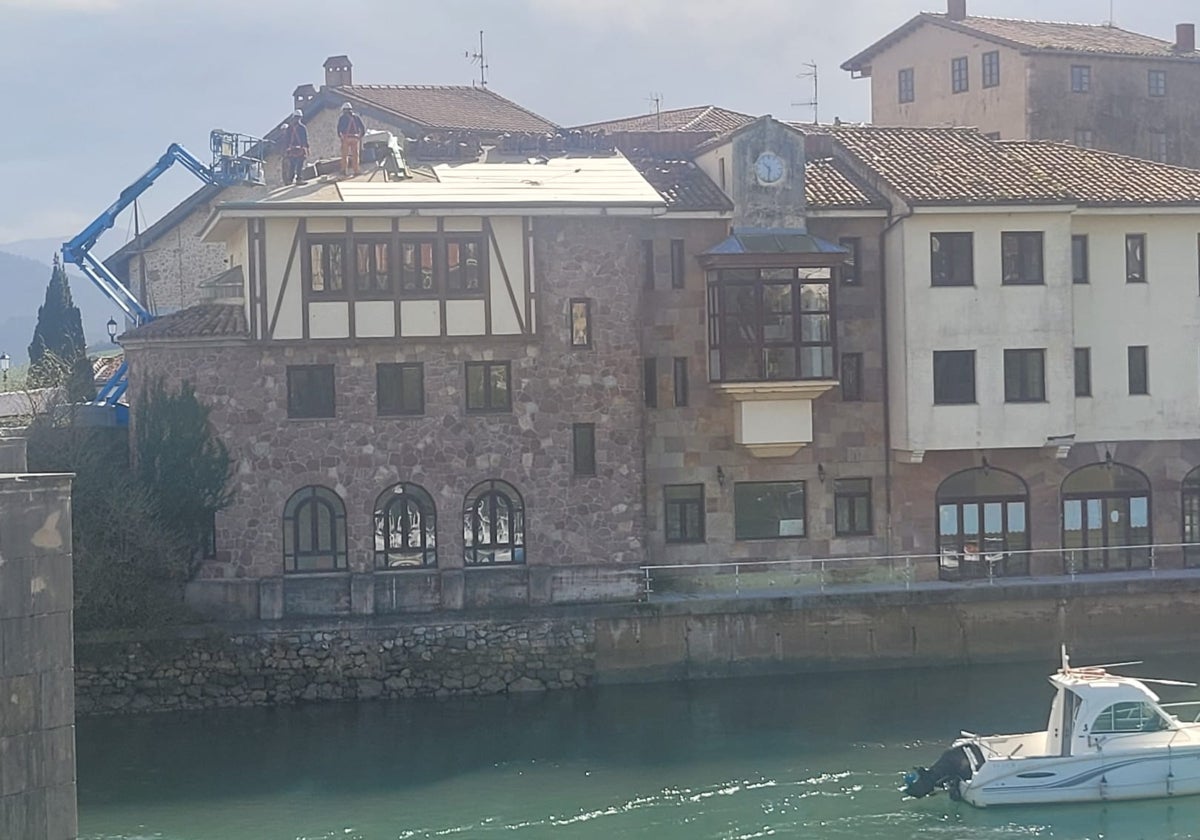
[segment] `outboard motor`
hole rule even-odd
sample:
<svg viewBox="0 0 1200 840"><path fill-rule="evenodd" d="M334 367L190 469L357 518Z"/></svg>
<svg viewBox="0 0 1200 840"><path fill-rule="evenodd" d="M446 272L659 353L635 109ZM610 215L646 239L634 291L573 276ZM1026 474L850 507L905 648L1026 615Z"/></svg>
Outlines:
<svg viewBox="0 0 1200 840"><path fill-rule="evenodd" d="M981 748L975 743L965 743L946 750L930 768L918 767L904 775L904 793L915 798L921 798L931 794L938 788L949 789L952 799L959 800L959 784L973 777L972 756L977 764L982 764L984 759Z"/></svg>

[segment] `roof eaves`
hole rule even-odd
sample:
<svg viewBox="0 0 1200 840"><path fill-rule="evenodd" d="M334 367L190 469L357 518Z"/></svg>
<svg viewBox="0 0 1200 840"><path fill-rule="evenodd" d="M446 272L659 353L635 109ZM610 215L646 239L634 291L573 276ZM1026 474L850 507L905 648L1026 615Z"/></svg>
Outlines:
<svg viewBox="0 0 1200 840"><path fill-rule="evenodd" d="M910 19L840 65L840 69L850 72L857 72L870 65L871 60L881 52L910 34L919 26L933 16L929 13L921 12Z"/></svg>

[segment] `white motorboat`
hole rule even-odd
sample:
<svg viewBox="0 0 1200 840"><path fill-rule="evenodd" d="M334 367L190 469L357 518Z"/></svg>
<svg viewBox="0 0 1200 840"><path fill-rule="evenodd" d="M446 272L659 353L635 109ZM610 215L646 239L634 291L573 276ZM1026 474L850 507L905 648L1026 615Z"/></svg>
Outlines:
<svg viewBox="0 0 1200 840"><path fill-rule="evenodd" d="M1196 687L1194 683L1173 680L1137 679L1113 674L1107 669L1141 662L1071 668L1064 648L1061 669L1048 678L1056 690L1046 731L983 737L966 732L929 768L919 767L905 776L904 793L919 798L941 788L977 807L1011 804L1038 804L1146 799L1200 794L1200 722L1185 722L1167 710L1179 706L1199 706L1200 701L1164 705L1146 683Z"/></svg>

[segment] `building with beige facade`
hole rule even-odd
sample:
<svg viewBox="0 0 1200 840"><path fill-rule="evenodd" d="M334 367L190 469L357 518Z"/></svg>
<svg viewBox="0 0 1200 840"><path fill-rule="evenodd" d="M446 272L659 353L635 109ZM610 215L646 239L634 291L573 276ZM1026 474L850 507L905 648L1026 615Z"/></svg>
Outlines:
<svg viewBox="0 0 1200 840"><path fill-rule="evenodd" d="M921 13L841 65L855 77L870 79L872 123L893 126L970 126L999 139L1048 139L1186 166L1200 166L1200 138L1194 130L1200 119L1200 60L1193 23L1180 23L1171 41L1108 25L998 19L969 15L966 0L948 0L946 13Z"/></svg>

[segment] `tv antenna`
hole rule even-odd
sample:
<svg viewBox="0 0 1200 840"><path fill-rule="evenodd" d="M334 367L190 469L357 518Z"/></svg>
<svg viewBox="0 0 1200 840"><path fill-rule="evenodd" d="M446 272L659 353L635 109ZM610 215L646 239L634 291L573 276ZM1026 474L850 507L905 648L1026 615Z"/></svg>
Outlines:
<svg viewBox="0 0 1200 840"><path fill-rule="evenodd" d="M487 84L487 70L490 68L486 61L484 46L484 30L479 30L479 45L478 52L473 53L469 50L465 52L465 57L470 60L473 64L478 63L480 72L479 86L486 88Z"/></svg>
<svg viewBox="0 0 1200 840"><path fill-rule="evenodd" d="M811 107L813 110L813 124L819 123L819 80L818 65L814 62L806 62L802 64L803 69L796 77L800 79L811 79L812 83L812 97L810 101L804 102L794 102L792 107Z"/></svg>
<svg viewBox="0 0 1200 840"><path fill-rule="evenodd" d="M656 120L656 130L661 130L661 106L663 99L662 93L652 93L647 97L647 101L652 103L654 107L654 113Z"/></svg>
<svg viewBox="0 0 1200 840"><path fill-rule="evenodd" d="M1115 0L1109 0L1109 17L1104 26L1111 28L1116 27L1115 12Z"/></svg>

